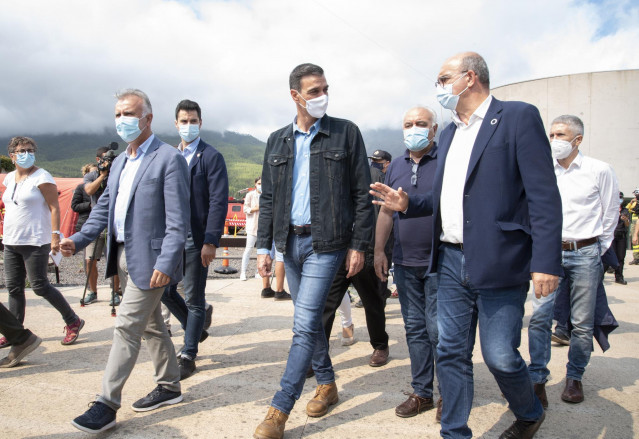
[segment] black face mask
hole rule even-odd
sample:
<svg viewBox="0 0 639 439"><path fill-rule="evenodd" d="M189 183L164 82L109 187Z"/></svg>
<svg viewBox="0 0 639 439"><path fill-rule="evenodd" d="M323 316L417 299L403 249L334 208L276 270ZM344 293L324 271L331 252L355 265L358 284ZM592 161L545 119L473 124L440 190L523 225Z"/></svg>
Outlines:
<svg viewBox="0 0 639 439"><path fill-rule="evenodd" d="M376 168L380 170L381 171L383 171L384 164L383 163L375 162L371 162L371 166L372 168Z"/></svg>

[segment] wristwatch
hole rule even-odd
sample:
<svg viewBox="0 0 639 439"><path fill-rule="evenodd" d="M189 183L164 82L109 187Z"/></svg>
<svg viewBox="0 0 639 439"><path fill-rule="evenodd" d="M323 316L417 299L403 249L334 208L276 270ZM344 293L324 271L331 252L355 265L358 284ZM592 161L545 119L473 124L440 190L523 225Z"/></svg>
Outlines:
<svg viewBox="0 0 639 439"><path fill-rule="evenodd" d="M60 238L63 238L63 234L58 230L54 230L56 231L52 231L52 234L56 234L60 236Z"/></svg>

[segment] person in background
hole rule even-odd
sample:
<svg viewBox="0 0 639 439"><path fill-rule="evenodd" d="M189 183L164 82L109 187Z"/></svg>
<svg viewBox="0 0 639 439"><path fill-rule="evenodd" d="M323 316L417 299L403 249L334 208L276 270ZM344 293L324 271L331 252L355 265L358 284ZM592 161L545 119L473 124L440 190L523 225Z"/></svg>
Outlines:
<svg viewBox="0 0 639 439"><path fill-rule="evenodd" d="M630 233L633 237L636 231L639 230L638 222L639 214L639 186L633 192L634 198L628 203L626 207L631 214L631 222ZM629 263L629 265L639 265L639 246L633 242L632 245L632 251L633 259Z"/></svg>
<svg viewBox="0 0 639 439"><path fill-rule="evenodd" d="M56 253L60 251L60 216L57 187L52 176L45 170L35 166L37 147L36 143L32 138L19 136L11 139L8 145L9 155L17 169L7 174L3 183L6 188L3 197L5 212L3 233L5 282L9 295L9 309L20 323L24 323L26 306L25 287L25 277L29 279L30 284L35 294L44 298L60 313L65 323L63 345L73 345L85 323L72 309L62 294L50 284L47 274L49 252ZM10 346L11 342L3 336L0 340L0 348Z"/></svg>
<svg viewBox="0 0 639 439"><path fill-rule="evenodd" d="M240 281L246 281L247 279L246 272L250 258L251 253L257 240L257 229L259 213L259 199L261 192L261 177L257 177L254 182L255 184L255 189L248 192L244 200L243 209L246 216L246 223L245 227L246 235L246 244L242 259L242 263L240 273Z"/></svg>
<svg viewBox="0 0 639 439"><path fill-rule="evenodd" d="M614 270L615 278L615 282L623 285L627 285L627 282L624 277L623 272L624 262L626 254L628 233L631 216L629 210L624 207L624 196L623 192L619 192L619 219L614 232L614 238L611 246L614 250L619 264Z"/></svg>

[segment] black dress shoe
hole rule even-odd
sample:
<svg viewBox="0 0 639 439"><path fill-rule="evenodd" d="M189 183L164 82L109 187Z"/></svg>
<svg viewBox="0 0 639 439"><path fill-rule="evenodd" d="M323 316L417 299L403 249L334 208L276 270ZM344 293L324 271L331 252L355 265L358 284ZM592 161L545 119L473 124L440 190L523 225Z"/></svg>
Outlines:
<svg viewBox="0 0 639 439"><path fill-rule="evenodd" d="M579 403L583 402L584 398L583 389L581 381L571 379L567 377L565 388L561 396L561 399L566 402L573 403Z"/></svg>
<svg viewBox="0 0 639 439"><path fill-rule="evenodd" d="M627 285L627 281L621 276L622 277L616 277L615 282L616 283L624 285Z"/></svg>
<svg viewBox="0 0 639 439"><path fill-rule="evenodd" d="M548 408L548 402L546 393L545 388L545 383L540 383L542 384L534 384L534 392L537 397L540 401L544 410Z"/></svg>
<svg viewBox="0 0 639 439"><path fill-rule="evenodd" d="M178 362L180 373L180 380L183 380L191 376L195 372L196 368L194 360L190 360L189 358L183 357L178 358Z"/></svg>
<svg viewBox="0 0 639 439"><path fill-rule="evenodd" d="M545 418L545 411L540 418L536 421L527 421L517 420L506 430L499 436L499 439L529 439L533 438L535 434L538 430L543 422Z"/></svg>

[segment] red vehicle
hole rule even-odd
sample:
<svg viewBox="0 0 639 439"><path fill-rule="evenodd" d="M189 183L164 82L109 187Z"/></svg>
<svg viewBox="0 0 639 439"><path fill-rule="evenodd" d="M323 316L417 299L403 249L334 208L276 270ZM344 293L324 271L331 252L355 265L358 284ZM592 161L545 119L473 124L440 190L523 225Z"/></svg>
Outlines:
<svg viewBox="0 0 639 439"><path fill-rule="evenodd" d="M229 234L235 234L239 233L241 229L244 229L246 222L246 216L243 210L243 200L239 200L229 196L228 205L226 219L228 222L229 230Z"/></svg>

